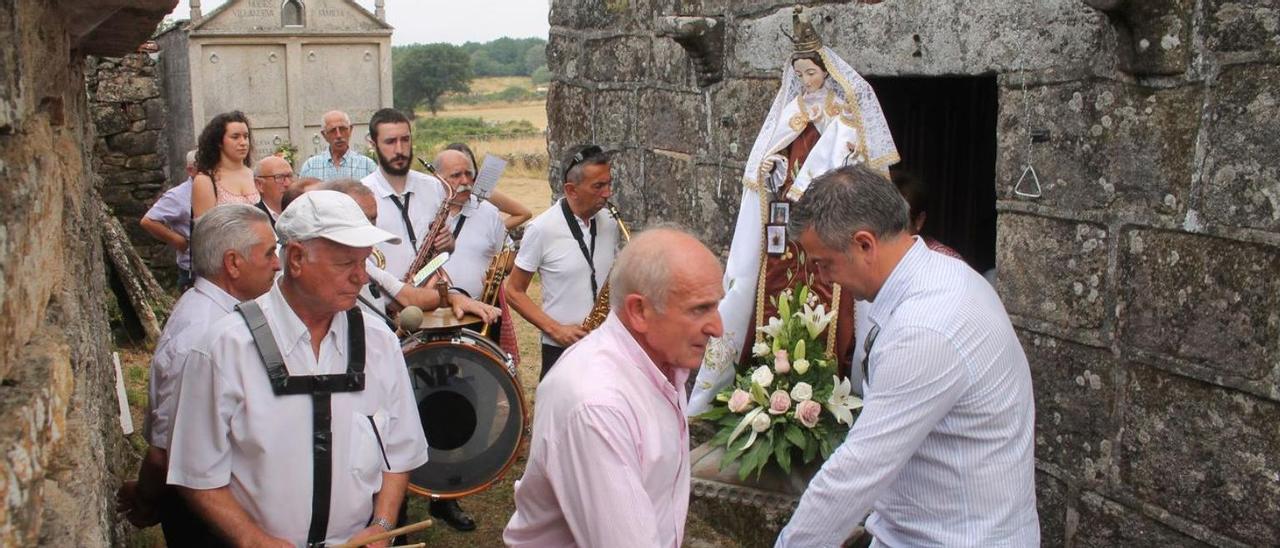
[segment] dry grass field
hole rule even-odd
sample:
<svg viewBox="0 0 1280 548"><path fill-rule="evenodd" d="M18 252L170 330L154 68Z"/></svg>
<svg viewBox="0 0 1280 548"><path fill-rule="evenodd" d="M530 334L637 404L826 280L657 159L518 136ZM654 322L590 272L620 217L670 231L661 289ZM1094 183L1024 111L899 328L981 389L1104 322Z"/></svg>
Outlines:
<svg viewBox="0 0 1280 548"><path fill-rule="evenodd" d="M491 122L500 122L526 120L540 130L545 130L547 126L547 116L544 102L524 102L522 103L505 103L478 105L446 105L445 109L436 114L441 117L464 117L479 118ZM431 113L425 113L426 117Z"/></svg>

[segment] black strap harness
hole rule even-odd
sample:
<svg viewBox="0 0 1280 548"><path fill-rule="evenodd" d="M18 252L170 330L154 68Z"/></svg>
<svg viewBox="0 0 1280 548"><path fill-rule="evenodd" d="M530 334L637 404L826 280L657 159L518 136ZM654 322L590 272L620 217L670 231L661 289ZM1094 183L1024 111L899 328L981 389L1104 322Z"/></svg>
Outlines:
<svg viewBox="0 0 1280 548"><path fill-rule="evenodd" d="M346 311L348 326L348 365L345 373L303 376L290 376L265 316L255 301L247 301L235 306L248 326L267 373L273 391L276 396L297 395L310 395L312 399L313 439L313 474L312 511L307 543L309 547L323 547L327 532L331 501L332 462L331 393L358 392L365 388L365 346L363 317L358 307Z"/></svg>
<svg viewBox="0 0 1280 548"><path fill-rule="evenodd" d="M568 226L590 268L590 277L592 300L597 297L598 286L593 258L596 239L596 224L593 218L589 225L589 233L591 237L590 250L585 242L583 233L566 199L561 199L561 208Z"/></svg>

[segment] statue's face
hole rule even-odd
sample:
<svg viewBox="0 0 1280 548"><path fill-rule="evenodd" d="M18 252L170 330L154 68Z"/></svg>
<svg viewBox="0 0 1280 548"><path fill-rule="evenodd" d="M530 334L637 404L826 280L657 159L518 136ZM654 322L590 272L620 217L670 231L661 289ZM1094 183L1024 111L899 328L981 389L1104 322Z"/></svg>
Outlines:
<svg viewBox="0 0 1280 548"><path fill-rule="evenodd" d="M813 92L821 89L828 73L810 59L801 58L794 61L793 66L797 76L802 82L806 92Z"/></svg>

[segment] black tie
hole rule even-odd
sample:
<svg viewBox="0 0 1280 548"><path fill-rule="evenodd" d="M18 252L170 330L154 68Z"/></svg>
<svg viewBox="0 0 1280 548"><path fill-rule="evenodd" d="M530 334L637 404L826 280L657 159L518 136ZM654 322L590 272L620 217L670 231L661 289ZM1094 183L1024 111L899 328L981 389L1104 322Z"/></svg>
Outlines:
<svg viewBox="0 0 1280 548"><path fill-rule="evenodd" d="M412 192L407 190L404 194L404 199L403 204L394 193L389 196L401 213L402 220L407 231L412 248L415 253L418 251L418 248L415 231L410 218L408 207Z"/></svg>

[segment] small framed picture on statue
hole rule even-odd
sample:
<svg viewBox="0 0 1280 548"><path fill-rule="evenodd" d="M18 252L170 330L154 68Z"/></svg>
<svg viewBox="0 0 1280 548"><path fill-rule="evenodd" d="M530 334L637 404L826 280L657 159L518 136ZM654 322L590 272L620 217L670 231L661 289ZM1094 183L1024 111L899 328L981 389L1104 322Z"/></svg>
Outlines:
<svg viewBox="0 0 1280 548"><path fill-rule="evenodd" d="M781 225L786 226L789 222L789 209L790 203L785 201L775 201L770 203L770 219L769 224L774 225Z"/></svg>
<svg viewBox="0 0 1280 548"><path fill-rule="evenodd" d="M770 224L766 226L766 252L771 255L781 255L785 253L786 249L786 226Z"/></svg>

